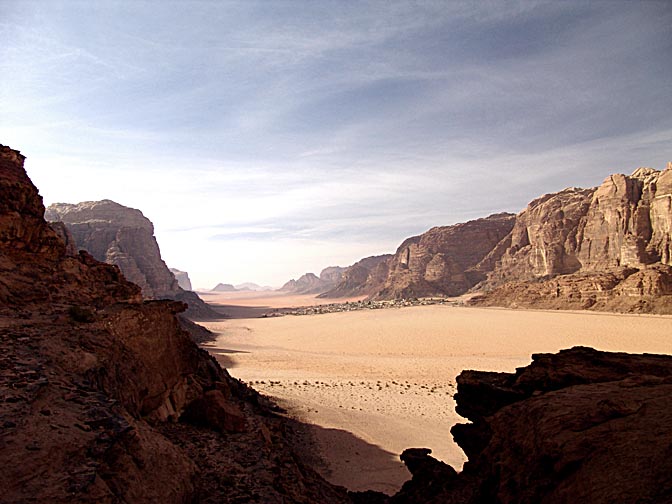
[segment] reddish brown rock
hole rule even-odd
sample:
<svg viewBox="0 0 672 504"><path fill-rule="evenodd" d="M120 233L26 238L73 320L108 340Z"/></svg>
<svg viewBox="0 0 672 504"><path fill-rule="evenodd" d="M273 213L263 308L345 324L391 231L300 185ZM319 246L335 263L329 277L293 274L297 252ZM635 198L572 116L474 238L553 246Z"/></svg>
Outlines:
<svg viewBox="0 0 672 504"><path fill-rule="evenodd" d="M611 503L672 502L672 459L669 454L672 438L672 356L610 353L579 347L556 354L534 355L532 364L512 374L465 371L458 376L457 411L473 423L453 426L452 434L469 458L462 472L456 475L444 469L424 452L415 452L412 482L405 483L403 491L388 501L395 503L473 504L487 502L516 503L563 503L572 502Z"/></svg>
<svg viewBox="0 0 672 504"><path fill-rule="evenodd" d="M375 299L391 299L436 296L453 296L463 294L479 280L480 276L470 271L491 252L494 247L510 233L515 221L515 216L508 214L497 214L489 217L451 226L433 228L421 235L407 239L397 250L394 256L387 261L388 272L383 284L370 298Z"/></svg>
<svg viewBox="0 0 672 504"><path fill-rule="evenodd" d="M672 170L660 172L649 168L639 168L631 176L611 175L598 189L569 189L537 199L518 215L512 233L476 268L486 273L487 278L473 290L482 294L471 301L476 304L516 307L568 308L663 313L672 313L672 300L669 289L670 275L670 247L672 223Z"/></svg>
<svg viewBox="0 0 672 504"><path fill-rule="evenodd" d="M127 281L116 266L102 263L83 250L74 257L67 255L65 244L41 216L45 212L38 194L23 170L23 155L0 145L0 373L0 447L2 502L13 503L38 501L54 503L319 502L334 503L349 502L344 490L330 485L301 463L284 438L285 424L256 393L231 377L204 351L198 348L181 328L175 315L186 307L180 302L143 300L138 286ZM195 427L178 421L194 402L208 404L209 427ZM226 437L211 427L226 429Z"/></svg>
<svg viewBox="0 0 672 504"><path fill-rule="evenodd" d="M207 392L199 399L191 403L188 409L183 416L185 420L197 424L206 425L221 432L245 432L246 428L246 422L245 417L241 410L229 401L226 400L224 394L219 390L212 390Z"/></svg>

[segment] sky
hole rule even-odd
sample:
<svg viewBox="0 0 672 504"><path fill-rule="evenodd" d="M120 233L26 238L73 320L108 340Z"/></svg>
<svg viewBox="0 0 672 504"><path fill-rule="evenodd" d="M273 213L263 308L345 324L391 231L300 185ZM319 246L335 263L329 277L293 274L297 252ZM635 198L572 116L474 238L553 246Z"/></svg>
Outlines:
<svg viewBox="0 0 672 504"><path fill-rule="evenodd" d="M672 1L636 1L328 1L141 1L0 0L0 142L26 154L26 169L47 204L109 199L141 210L152 222L166 264L188 272L196 288L249 281L277 286L304 273L335 265L348 266L364 256L393 252L404 239L438 225L449 225L503 211L518 212L537 196L572 186L594 187L611 173L630 173L640 165L661 169L672 159Z"/></svg>

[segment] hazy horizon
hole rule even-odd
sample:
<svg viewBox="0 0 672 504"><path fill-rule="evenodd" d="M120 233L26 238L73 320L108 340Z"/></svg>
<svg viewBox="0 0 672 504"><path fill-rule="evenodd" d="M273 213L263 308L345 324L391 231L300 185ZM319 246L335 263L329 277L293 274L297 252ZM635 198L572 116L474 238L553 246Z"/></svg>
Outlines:
<svg viewBox="0 0 672 504"><path fill-rule="evenodd" d="M279 285L308 271L317 274L326 266L346 266L366 256L393 252L404 239L438 225L448 225L504 211L517 213L537 196L571 186L594 187L611 173L630 173L642 165L662 170L671 158L672 124L672 4L664 1L548 2L294 2L238 2L22 1L0 0L0 142L27 155L26 169L47 204L108 199L140 210L153 222L163 257L168 266L188 272L195 288L212 289L217 283Z"/></svg>

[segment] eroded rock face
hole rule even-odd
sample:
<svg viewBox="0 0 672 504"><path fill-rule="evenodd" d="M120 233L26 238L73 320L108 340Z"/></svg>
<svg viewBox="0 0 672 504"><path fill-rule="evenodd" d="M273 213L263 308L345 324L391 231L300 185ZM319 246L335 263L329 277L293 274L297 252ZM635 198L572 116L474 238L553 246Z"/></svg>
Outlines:
<svg viewBox="0 0 672 504"><path fill-rule="evenodd" d="M126 207L110 200L104 200L71 204L59 203L50 205L45 214L46 220L63 222L69 229L79 247L86 250L100 261L118 265L128 280L140 286L145 297L151 299L161 299L175 294L178 289L177 281L161 258L160 250L155 238L153 225L139 210Z"/></svg>
<svg viewBox="0 0 672 504"><path fill-rule="evenodd" d="M371 299L386 299L437 296L453 296L463 294L480 279L480 275L472 271L512 230L516 217L511 214L497 214L489 217L451 226L433 228L421 235L407 239L397 250L394 256L387 261L387 276L381 288L372 295Z"/></svg>
<svg viewBox="0 0 672 504"><path fill-rule="evenodd" d="M342 271L340 279L331 290L323 293L317 297L326 298L338 298L351 297L365 295L371 295L381 288L388 274L388 267L387 262L393 257L390 253L384 255L367 257L346 268Z"/></svg>
<svg viewBox="0 0 672 504"><path fill-rule="evenodd" d="M59 203L50 205L45 212L45 218L50 221L55 229L64 224L72 237L76 248L86 250L97 260L118 266L127 280L139 286L145 299L170 299L185 302L189 306L185 316L198 320L221 317L221 315L210 308L194 293L180 287L177 279L162 260L159 246L154 236L154 227L150 220L145 217L140 210L126 207L110 200L103 200L73 204Z"/></svg>
<svg viewBox="0 0 672 504"><path fill-rule="evenodd" d="M669 313L672 309L672 302L669 298L669 277L672 210L672 170L658 171L648 168L639 168L631 176L611 175L598 189L569 189L537 199L518 215L512 233L485 259L487 279L474 289L484 291L484 295L474 299L474 303L503 306L566 308L584 308L626 311Z"/></svg>
<svg viewBox="0 0 672 504"><path fill-rule="evenodd" d="M345 491L327 484L309 468L303 466L285 440L283 419L275 417L257 394L229 376L206 352L198 348L181 328L175 315L187 307L174 301L143 301L139 287L125 279L117 266L100 262L84 251L68 256L66 245L44 219L41 198L23 170L23 155L0 145L0 400L3 406L0 412L0 460L4 461L0 477L3 502L103 503L272 502L348 502ZM253 466L254 475L245 471Z"/></svg>
<svg viewBox="0 0 672 504"><path fill-rule="evenodd" d="M457 476L420 450L413 453L412 481L404 485L404 490L388 501L396 503L420 502L454 504L473 504L487 502L516 503L559 503L576 502L609 503L672 502L672 459L669 454L672 440L672 356L611 353L578 347L555 354L534 354L532 364L513 373L497 373L465 371L458 376L457 411L473 423L455 425L451 431L456 441L470 458Z"/></svg>

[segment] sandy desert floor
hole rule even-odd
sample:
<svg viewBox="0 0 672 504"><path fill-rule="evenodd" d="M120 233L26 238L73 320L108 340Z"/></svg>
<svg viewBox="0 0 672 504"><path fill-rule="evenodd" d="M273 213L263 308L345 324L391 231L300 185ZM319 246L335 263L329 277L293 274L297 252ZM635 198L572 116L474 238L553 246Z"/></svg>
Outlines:
<svg viewBox="0 0 672 504"><path fill-rule="evenodd" d="M328 465L323 472L329 480L354 490L373 489L393 493L410 476L397 457L407 447L430 447L435 456L459 469L465 459L463 453L452 441L450 426L462 420L454 411L455 376L463 369L510 371L528 364L532 353L552 352L578 345L612 351L672 353L672 317L609 314L586 312L525 311L434 306L273 318L241 318L218 321L204 324L221 335L208 348L233 375L251 384L258 390L276 398L296 416L312 425L315 443ZM242 303L246 308L307 304L303 298L260 297L256 295L243 300L217 300L225 304Z"/></svg>

